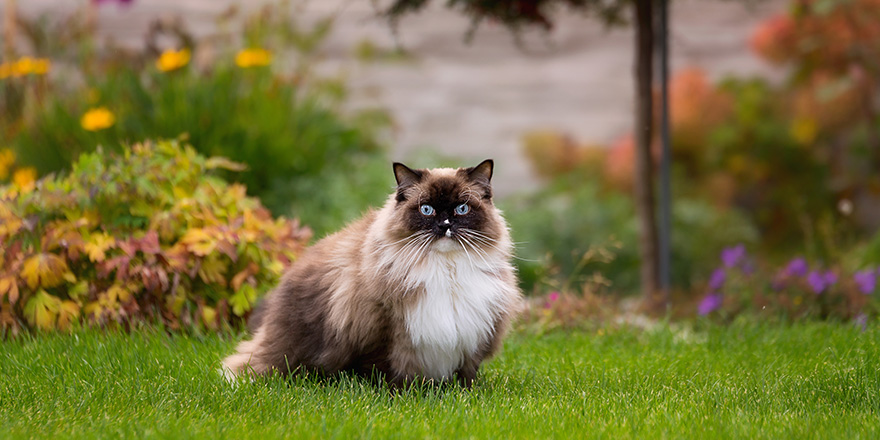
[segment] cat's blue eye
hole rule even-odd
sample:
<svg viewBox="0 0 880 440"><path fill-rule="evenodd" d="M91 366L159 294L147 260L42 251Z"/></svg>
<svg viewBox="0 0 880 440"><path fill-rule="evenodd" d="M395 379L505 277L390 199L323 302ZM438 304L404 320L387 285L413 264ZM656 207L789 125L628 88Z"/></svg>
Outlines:
<svg viewBox="0 0 880 440"><path fill-rule="evenodd" d="M464 215L468 213L469 211L469 205L468 205L464 203L459 205L455 208L455 213L458 215Z"/></svg>
<svg viewBox="0 0 880 440"><path fill-rule="evenodd" d="M430 216L433 215L435 211L433 207L425 204L420 206L420 213L426 216Z"/></svg>

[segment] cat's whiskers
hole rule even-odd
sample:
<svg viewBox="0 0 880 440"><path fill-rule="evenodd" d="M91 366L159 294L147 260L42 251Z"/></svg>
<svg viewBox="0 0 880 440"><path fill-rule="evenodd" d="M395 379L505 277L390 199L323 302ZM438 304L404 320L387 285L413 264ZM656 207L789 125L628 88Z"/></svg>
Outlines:
<svg viewBox="0 0 880 440"><path fill-rule="evenodd" d="M486 257L490 256L483 250L479 248L476 244L469 240L467 236L463 234L464 235L460 235L461 239L468 245L469 245L476 255L482 260L486 267L484 267L492 273L492 274L497 276L498 274L497 268L489 263Z"/></svg>
<svg viewBox="0 0 880 440"><path fill-rule="evenodd" d="M384 264L376 264L374 270L374 274L378 275L383 267L389 264L393 266L398 256L406 256L411 254L416 248L420 246L423 241L430 239L430 234L423 231L419 231L414 233L402 240L397 242L398 243L405 240L408 240L389 256L388 253L381 249L374 251L378 259Z"/></svg>
<svg viewBox="0 0 880 440"><path fill-rule="evenodd" d="M529 259L523 258L516 255L509 250L502 249L492 243L493 242L499 243L499 241L486 236L481 236L477 235L476 231L468 230L470 233L475 234L470 237L477 240L484 245L489 246L507 255L511 258L521 261L528 262L538 262L541 260ZM514 245L523 243L513 243Z"/></svg>
<svg viewBox="0 0 880 440"><path fill-rule="evenodd" d="M423 231L420 235L406 246L407 250L401 257L400 261L396 261L396 253L391 259L393 265L400 268L400 274L397 276L401 278L405 277L414 264L421 259L421 255L423 251L432 240L431 233Z"/></svg>
<svg viewBox="0 0 880 440"><path fill-rule="evenodd" d="M383 250L387 248L398 244L405 241L416 238L419 235L424 234L424 231L417 231L397 241L380 245L377 245L375 250Z"/></svg>
<svg viewBox="0 0 880 440"><path fill-rule="evenodd" d="M459 244L460 244L466 255L470 264L473 266L476 266L471 258L470 254L467 250L467 246L465 244L465 238L460 234L456 234L454 237Z"/></svg>

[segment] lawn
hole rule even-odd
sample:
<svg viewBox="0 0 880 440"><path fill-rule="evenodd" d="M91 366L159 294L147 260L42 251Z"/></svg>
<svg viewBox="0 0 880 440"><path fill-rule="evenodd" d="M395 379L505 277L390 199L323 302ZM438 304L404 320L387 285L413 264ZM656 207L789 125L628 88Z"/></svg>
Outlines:
<svg viewBox="0 0 880 440"><path fill-rule="evenodd" d="M851 325L819 323L784 325L745 324L696 330L676 325L649 330L626 328L589 332L517 333L509 338L502 355L485 365L474 389L413 390L395 394L351 377L326 382L313 379L277 380L230 387L216 373L220 357L232 351L236 337L166 335L158 330L129 334L82 331L73 335L43 335L2 342L0 357L0 437L25 438L331 438L657 438L878 438L880 434L880 327L862 330Z"/></svg>

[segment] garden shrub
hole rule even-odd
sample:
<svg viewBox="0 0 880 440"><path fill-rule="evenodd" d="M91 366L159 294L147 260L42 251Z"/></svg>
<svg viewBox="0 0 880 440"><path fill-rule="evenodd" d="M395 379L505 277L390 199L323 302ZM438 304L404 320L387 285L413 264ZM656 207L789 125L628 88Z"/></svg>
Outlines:
<svg viewBox="0 0 880 440"><path fill-rule="evenodd" d="M370 206L383 202L389 184L387 153L377 137L390 123L384 112L370 109L350 110L345 82L340 78L312 72L311 65L317 51L332 28L330 20L311 27L296 23L289 12L277 6L246 19L243 30L212 41L195 40L181 24L166 30L162 36L169 47L163 51L149 45L142 51L120 52L107 48L98 53L85 52L68 55L70 63L54 62L64 74L0 80L0 88L21 90L26 101L17 106L21 111L0 115L0 133L17 154L22 166L35 166L40 176L69 169L78 156L102 144L107 152L126 142L154 138L177 138L185 133L191 146L205 156L222 156L247 165L245 170L217 174L225 179L244 184L273 214L294 216L313 226L319 234L335 230ZM244 48L217 42L244 39Z"/></svg>
<svg viewBox="0 0 880 440"><path fill-rule="evenodd" d="M106 155L101 150L80 156L67 177L45 177L27 189L15 184L2 187L0 199L0 325L7 332L25 327L68 329L75 321L96 325L128 325L137 321L163 322L173 329L198 325L210 328L237 323L249 313L257 298L276 282L282 272L298 255L310 238L311 232L294 221L273 218L257 199L247 196L244 185L228 184L215 175L217 170L237 171L241 165L221 157L206 158L176 141L158 141L119 148L120 152Z"/></svg>
<svg viewBox="0 0 880 440"><path fill-rule="evenodd" d="M506 200L503 204L517 245L518 265L521 279L527 291L544 284L555 290L565 291L574 286L576 291L585 279L598 272L610 281L613 290L626 293L637 291L639 283L638 231L633 200L626 194L615 191L605 191L596 179L577 173L559 175L540 191ZM672 266L672 284L678 288L688 288L699 281L699 275L711 271L718 252L732 243L743 242L752 243L757 240L757 233L747 218L734 209L721 210L707 202L691 199L676 199L673 208ZM583 258L599 251L608 255L601 258Z"/></svg>

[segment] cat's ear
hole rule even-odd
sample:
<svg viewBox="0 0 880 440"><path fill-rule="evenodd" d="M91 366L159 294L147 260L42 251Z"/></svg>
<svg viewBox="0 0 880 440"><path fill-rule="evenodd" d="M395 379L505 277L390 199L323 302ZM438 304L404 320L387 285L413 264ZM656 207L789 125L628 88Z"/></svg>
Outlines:
<svg viewBox="0 0 880 440"><path fill-rule="evenodd" d="M411 169L404 164L395 162L393 168L398 187L407 187L417 183L421 180L423 174L419 171Z"/></svg>
<svg viewBox="0 0 880 440"><path fill-rule="evenodd" d="M467 169L467 172L470 179L476 181L483 182L487 184L490 182L493 174L494 162L492 159L487 159L482 162L478 165L472 168Z"/></svg>
<svg viewBox="0 0 880 440"><path fill-rule="evenodd" d="M411 169L404 164L395 162L393 165L393 169L397 183L398 194L397 197L398 201L403 201L403 190L419 182L423 175L420 171Z"/></svg>

